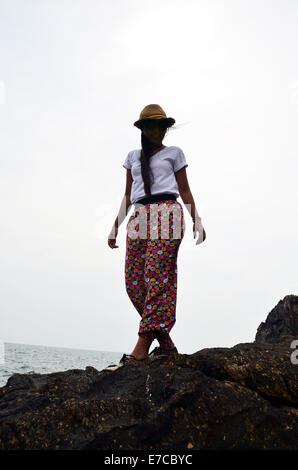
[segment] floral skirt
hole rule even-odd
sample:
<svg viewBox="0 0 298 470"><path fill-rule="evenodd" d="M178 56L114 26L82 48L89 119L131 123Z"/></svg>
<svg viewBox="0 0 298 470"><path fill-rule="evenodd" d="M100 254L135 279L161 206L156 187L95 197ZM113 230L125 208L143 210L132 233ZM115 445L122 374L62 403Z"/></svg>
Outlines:
<svg viewBox="0 0 298 470"><path fill-rule="evenodd" d="M164 200L145 205L137 204L135 209L127 224L125 268L125 280L127 292L134 306L141 317L138 334L141 336L149 333L157 338L160 333L169 333L176 320L177 276L177 257L179 248L185 232L184 214L182 206L178 201Z"/></svg>

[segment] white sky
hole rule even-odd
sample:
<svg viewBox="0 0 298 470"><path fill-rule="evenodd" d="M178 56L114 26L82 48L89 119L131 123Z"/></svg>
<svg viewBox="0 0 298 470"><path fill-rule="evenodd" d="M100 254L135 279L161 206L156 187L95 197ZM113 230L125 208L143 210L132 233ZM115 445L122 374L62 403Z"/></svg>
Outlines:
<svg viewBox="0 0 298 470"><path fill-rule="evenodd" d="M239 343L253 341L258 326L277 303L287 294L297 294L297 256L298 224L297 209L298 39L297 34L298 4L295 0L247 1L152 0L148 2L133 0L0 0L0 322L0 340L10 342L114 351L130 353L135 345L140 318L126 293L124 275L126 218L119 230L118 249L109 249L107 238L118 212L125 188L126 171L122 166L128 151L140 147L140 131L132 125L145 105L156 102L182 126L170 132L162 143L181 147L188 161L187 176L207 236L206 241L198 246L193 239L191 219L185 207L186 232L178 253L178 290L176 322L171 335L180 352L191 353L206 347L229 347Z"/></svg>

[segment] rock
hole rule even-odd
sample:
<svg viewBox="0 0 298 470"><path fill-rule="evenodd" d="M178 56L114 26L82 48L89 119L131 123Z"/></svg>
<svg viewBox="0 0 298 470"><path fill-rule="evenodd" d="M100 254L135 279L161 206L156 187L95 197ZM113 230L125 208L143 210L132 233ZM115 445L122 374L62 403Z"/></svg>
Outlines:
<svg viewBox="0 0 298 470"><path fill-rule="evenodd" d="M112 370L104 369L100 371L88 365L85 370L76 369L50 374L14 374L0 390L0 450L20 449L137 450L147 450L248 449L298 449L298 364L293 363L291 341L298 338L297 313L298 297L291 295L285 297L268 315L266 321L259 326L254 343L240 343L230 348L223 347L205 348L193 354L180 354L175 358L155 358L150 365L126 365Z"/></svg>
<svg viewBox="0 0 298 470"><path fill-rule="evenodd" d="M293 339L297 338L298 328L298 297L294 295L288 295L276 305L272 311L268 315L266 321L261 323L258 328L255 338L255 341L259 343L264 342L268 342L272 343L281 342L289 338L293 337Z"/></svg>

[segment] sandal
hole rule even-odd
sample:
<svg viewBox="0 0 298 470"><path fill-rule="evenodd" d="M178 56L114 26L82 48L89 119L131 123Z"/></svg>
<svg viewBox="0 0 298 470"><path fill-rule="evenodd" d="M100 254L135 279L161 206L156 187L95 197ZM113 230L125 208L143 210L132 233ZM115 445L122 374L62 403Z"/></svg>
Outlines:
<svg viewBox="0 0 298 470"><path fill-rule="evenodd" d="M144 364L148 364L148 362L149 356L146 356L146 357L142 359L138 359L134 356L133 355L123 354L122 358L120 360L119 364L132 364L137 365Z"/></svg>
<svg viewBox="0 0 298 470"><path fill-rule="evenodd" d="M168 349L163 348L159 347L154 348L152 351L148 356L150 360L151 360L157 357L167 357L176 355L178 352L177 348L175 347Z"/></svg>
<svg viewBox="0 0 298 470"><path fill-rule="evenodd" d="M105 368L103 370L113 371L118 369L120 367L124 365L121 363L118 364L111 364L109 365Z"/></svg>

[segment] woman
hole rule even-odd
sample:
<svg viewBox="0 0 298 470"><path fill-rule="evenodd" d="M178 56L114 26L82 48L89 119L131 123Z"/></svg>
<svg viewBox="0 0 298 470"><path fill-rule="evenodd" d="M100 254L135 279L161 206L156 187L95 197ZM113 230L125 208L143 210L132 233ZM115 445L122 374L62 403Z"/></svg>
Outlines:
<svg viewBox="0 0 298 470"><path fill-rule="evenodd" d="M125 218L131 205L135 203L135 210L129 219L127 226L125 269L126 290L133 304L141 317L138 334L140 338L130 355L124 354L120 361L120 366L126 363L145 364L153 357L165 354L174 354L178 352L169 334L175 322L177 287L177 255L185 230L184 213L181 205L176 199L180 195L192 218L194 237L199 234L197 244L205 240L206 234L196 209L192 194L189 187L186 172L187 163L183 151L177 146L165 147L162 142L167 131L176 121L172 118L168 118L160 105L152 104L145 107L134 125L142 131L141 136L142 149L129 152L123 165L126 169L126 188L119 212L109 236L108 243L111 248L118 248L116 241L119 226ZM158 340L160 346L147 354L154 339ZM159 217L161 211L163 216Z"/></svg>

